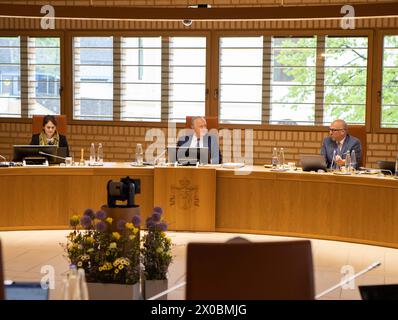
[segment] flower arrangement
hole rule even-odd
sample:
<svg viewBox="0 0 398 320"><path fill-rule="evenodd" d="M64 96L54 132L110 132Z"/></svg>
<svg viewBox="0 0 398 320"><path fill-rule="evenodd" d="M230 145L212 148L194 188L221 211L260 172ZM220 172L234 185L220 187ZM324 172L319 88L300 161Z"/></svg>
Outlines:
<svg viewBox="0 0 398 320"><path fill-rule="evenodd" d="M104 210L100 210L95 212L91 209L87 209L81 217L76 215L71 217L70 224L73 229L67 237L67 243L64 247L70 263L85 270L86 278L88 282L95 282L125 284L134 284L138 282L140 277L140 239L139 228L141 221L138 215L134 216L131 222L127 222L123 220L115 221L117 231L112 230L113 219L107 216Z"/></svg>
<svg viewBox="0 0 398 320"><path fill-rule="evenodd" d="M147 233L143 236L142 243L143 241L142 254L142 262L144 269L144 275L146 280L166 280L167 276L168 268L172 260L171 249L171 239L166 236L165 232L168 226L166 222L161 219L161 215L163 214L163 210L159 207L155 207L151 216L146 221Z"/></svg>

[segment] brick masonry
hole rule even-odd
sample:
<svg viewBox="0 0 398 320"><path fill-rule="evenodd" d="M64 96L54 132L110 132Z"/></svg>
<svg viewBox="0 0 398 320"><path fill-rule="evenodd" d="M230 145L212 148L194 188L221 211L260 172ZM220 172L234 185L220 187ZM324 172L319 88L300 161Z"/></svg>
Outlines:
<svg viewBox="0 0 398 320"><path fill-rule="evenodd" d="M122 127L83 125L69 125L67 136L71 151L75 159L79 159L81 147L85 149L85 158L88 159L88 152L91 142L103 144L105 161L113 161L122 162L134 160L135 147L137 143L142 143L145 150L155 140L145 141L145 135L150 128L144 127ZM298 161L300 154L318 154L320 150L322 139L326 136L327 132L253 130L253 158L254 164L270 164L272 147L284 147L286 161ZM367 145L366 166L371 167L377 167L376 160L394 160L398 152L398 134L373 134L367 134ZM9 122L11 123L0 123L0 154L11 160L12 154L12 145L17 144L29 144L31 136L31 124ZM224 146L223 138L220 138L221 147L225 156L234 148ZM241 151L245 153L244 133L242 130L242 146ZM162 131L167 135L167 130L163 128ZM171 137L170 144L176 140Z"/></svg>

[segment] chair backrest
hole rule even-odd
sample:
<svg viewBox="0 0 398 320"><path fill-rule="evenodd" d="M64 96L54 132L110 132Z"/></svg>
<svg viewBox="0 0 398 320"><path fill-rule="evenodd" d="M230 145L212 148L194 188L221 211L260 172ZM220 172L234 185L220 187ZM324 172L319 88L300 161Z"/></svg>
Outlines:
<svg viewBox="0 0 398 320"><path fill-rule="evenodd" d="M3 265L2 254L2 250L1 241L0 239L0 300L4 300L5 299L4 284Z"/></svg>
<svg viewBox="0 0 398 320"><path fill-rule="evenodd" d="M208 116L204 116L205 119L207 124L207 129L217 129L218 131L218 117ZM186 116L186 121L185 128L191 128L191 124L192 118L195 116Z"/></svg>
<svg viewBox="0 0 398 320"><path fill-rule="evenodd" d="M312 254L310 241L265 242L205 243L189 243L187 250L187 276L186 299L200 299L243 300L286 299L314 299L315 294L314 287Z"/></svg>
<svg viewBox="0 0 398 320"><path fill-rule="evenodd" d="M36 134L40 133L43 127L43 119L46 115L33 115L32 120L32 134ZM67 123L66 116L64 115L54 115L55 118L57 122L57 130L59 134L66 135L67 131Z"/></svg>
<svg viewBox="0 0 398 320"><path fill-rule="evenodd" d="M366 128L365 126L355 125L349 125L348 128L348 133L354 137L358 138L361 142L362 152L362 156L361 163L359 163L359 167L360 166L366 167L366 163L367 142Z"/></svg>

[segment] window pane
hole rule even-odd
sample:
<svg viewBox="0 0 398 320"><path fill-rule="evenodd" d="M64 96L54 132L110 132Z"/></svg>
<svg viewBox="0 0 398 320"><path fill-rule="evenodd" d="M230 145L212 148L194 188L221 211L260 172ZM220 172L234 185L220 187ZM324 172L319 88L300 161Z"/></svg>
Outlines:
<svg viewBox="0 0 398 320"><path fill-rule="evenodd" d="M29 95L29 116L36 114L60 114L60 57L60 38L28 37L28 44L29 86L33 88L30 92L34 92L34 94Z"/></svg>
<svg viewBox="0 0 398 320"><path fill-rule="evenodd" d="M122 37L122 110L121 119L132 121L161 121L161 37L144 38L142 37Z"/></svg>
<svg viewBox="0 0 398 320"><path fill-rule="evenodd" d="M222 37L220 40L220 80L219 118L221 123L250 123L252 124L261 123L262 91L262 84L263 72L262 68L263 62L263 37Z"/></svg>
<svg viewBox="0 0 398 320"><path fill-rule="evenodd" d="M73 42L74 92L74 108L73 119L98 120L113 120L113 37L74 37Z"/></svg>
<svg viewBox="0 0 398 320"><path fill-rule="evenodd" d="M388 128L398 128L398 36L385 36L384 39L383 61L382 80L382 98L381 127Z"/></svg>
<svg viewBox="0 0 398 320"><path fill-rule="evenodd" d="M312 37L291 37L287 38L273 37L271 51L271 111L270 122L273 124L288 124L309 125L314 123L315 113L315 92L316 70L316 36Z"/></svg>
<svg viewBox="0 0 398 320"><path fill-rule="evenodd" d="M367 64L367 37L326 37L325 48L324 113L323 119L324 125L328 125L334 120L340 118L349 123L360 124L365 124L366 96Z"/></svg>
<svg viewBox="0 0 398 320"><path fill-rule="evenodd" d="M170 77L170 81L169 102L170 110L169 121L185 122L185 117L189 115L205 115L206 65L206 37L170 37L170 59L169 63Z"/></svg>
<svg viewBox="0 0 398 320"><path fill-rule="evenodd" d="M0 117L20 117L21 115L20 69L20 37L0 37Z"/></svg>

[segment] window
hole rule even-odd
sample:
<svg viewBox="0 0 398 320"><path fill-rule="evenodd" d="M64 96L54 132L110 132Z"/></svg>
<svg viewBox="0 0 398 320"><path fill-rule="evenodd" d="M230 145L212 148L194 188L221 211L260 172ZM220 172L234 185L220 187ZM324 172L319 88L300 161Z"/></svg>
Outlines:
<svg viewBox="0 0 398 320"><path fill-rule="evenodd" d="M323 118L325 126L329 124L334 120L340 118L350 123L361 124L365 124L366 100L367 64L368 39L365 37L326 37L325 46L324 105L323 104L324 112Z"/></svg>
<svg viewBox="0 0 398 320"><path fill-rule="evenodd" d="M0 37L0 117L21 117L21 89L20 82L21 77L20 70L20 37Z"/></svg>
<svg viewBox="0 0 398 320"><path fill-rule="evenodd" d="M146 38L131 37L126 38L122 38L122 106L121 119L133 121L161 121L161 37Z"/></svg>
<svg viewBox="0 0 398 320"><path fill-rule="evenodd" d="M74 54L73 59L74 85L74 111L73 118L87 120L113 120L113 37L75 37L73 41L73 50Z"/></svg>
<svg viewBox="0 0 398 320"><path fill-rule="evenodd" d="M189 115L194 116L198 115L205 116L206 76L206 37L171 37L169 44L170 48L169 67L170 76L169 79L169 120L177 122L185 122L186 116Z"/></svg>
<svg viewBox="0 0 398 320"><path fill-rule="evenodd" d="M28 61L29 79L28 83L30 88L29 93L29 116L36 114L60 114L60 38L29 38L28 45Z"/></svg>
<svg viewBox="0 0 398 320"><path fill-rule="evenodd" d="M277 37L273 37L271 47L271 109L270 124L289 124L310 125L314 124L315 116L315 94L316 72L316 47L317 49L316 37L300 38L302 37L291 37L285 38Z"/></svg>
<svg viewBox="0 0 398 320"><path fill-rule="evenodd" d="M263 67L263 37L224 37L220 38L220 66L219 70L220 74L219 79L220 94L219 105L219 120L223 123L236 123L261 124L262 104L262 89Z"/></svg>
<svg viewBox="0 0 398 320"><path fill-rule="evenodd" d="M382 94L381 117L381 128L398 128L398 36L392 35L394 36L384 36L383 57L382 80Z"/></svg>

